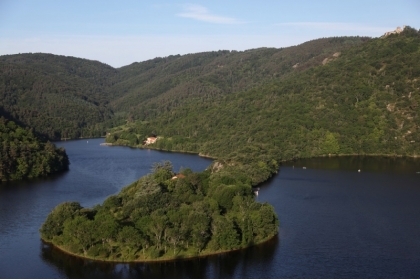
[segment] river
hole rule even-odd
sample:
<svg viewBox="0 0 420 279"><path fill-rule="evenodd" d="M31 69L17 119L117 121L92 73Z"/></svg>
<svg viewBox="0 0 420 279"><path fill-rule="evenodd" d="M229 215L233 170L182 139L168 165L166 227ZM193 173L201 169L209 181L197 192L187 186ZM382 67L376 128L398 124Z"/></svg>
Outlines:
<svg viewBox="0 0 420 279"><path fill-rule="evenodd" d="M41 242L38 230L48 214L56 205L64 201L79 201L84 208L93 206L150 171L152 163L168 160L173 163L175 171L188 167L195 171L204 170L212 160L193 155L117 147L99 146L103 139L91 139L56 143L66 148L71 163L69 171L51 178L27 182L0 184L0 278L210 278L418 278L420 271L420 176L420 160L355 157L323 158L299 161L282 166L278 175L260 186L258 201L268 202L274 206L280 220L280 234L267 243L241 251L190 260L158 263L119 264L95 262L69 256Z"/></svg>

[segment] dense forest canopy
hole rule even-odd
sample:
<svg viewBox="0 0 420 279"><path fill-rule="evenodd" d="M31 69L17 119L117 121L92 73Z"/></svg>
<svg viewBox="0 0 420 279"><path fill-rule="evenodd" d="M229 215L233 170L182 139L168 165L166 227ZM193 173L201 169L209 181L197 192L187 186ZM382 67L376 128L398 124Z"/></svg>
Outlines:
<svg viewBox="0 0 420 279"><path fill-rule="evenodd" d="M116 111L123 111L128 114L127 119L137 119L142 120L155 117L176 107L181 106L193 98L199 98L204 101L211 100L215 97L241 91L260 86L268 82L284 78L295 71L299 71L319 65L325 58L350 46L360 44L368 40L367 38L353 37L342 37L315 40L293 47L279 49L271 48L265 48L253 49L241 52L233 51L219 51L200 53L182 56L173 56L166 58L158 58L148 61L131 65L120 69L120 77L124 78L113 86L118 91L125 94L121 97L113 101L112 105ZM294 64L300 66L294 68Z"/></svg>
<svg viewBox="0 0 420 279"><path fill-rule="evenodd" d="M54 141L63 138L96 137L103 136L108 128L138 119L152 118L161 113L183 104L193 97L199 97L205 100L258 86L268 81L280 78L294 71L293 65L299 64L299 69L306 69L319 64L329 55L350 46L359 44L369 39L356 37L345 37L341 38L319 39L294 47L280 49L268 48L255 49L241 52L233 51L220 51L191 54L182 56L178 55L136 63L117 69L96 61L41 53L0 56L0 107L8 118L30 128Z"/></svg>
<svg viewBox="0 0 420 279"><path fill-rule="evenodd" d="M55 147L53 143L40 141L30 129L25 129L8 120L0 116L0 136L2 144L0 148L0 181L19 180L40 177L59 172L68 169L69 161L64 149Z"/></svg>
<svg viewBox="0 0 420 279"><path fill-rule="evenodd" d="M58 205L48 216L40 231L43 239L59 246L69 252L87 257L104 260L125 261L163 259L188 257L241 248L264 241L277 234L278 228L278 220L271 205L256 202L249 182L243 177L235 177L225 172L212 173L208 170L200 173L193 173L189 168L178 174L173 173L171 162L167 161L153 165L153 173L143 177L125 188L118 194L107 198L102 205L98 205L93 208L82 208L78 202L68 202Z"/></svg>
<svg viewBox="0 0 420 279"><path fill-rule="evenodd" d="M47 137L51 140L59 140L63 138L96 137L103 136L105 127L102 123L112 118L113 114L111 109L107 105L112 95L109 88L111 86L110 77L117 74L116 70L111 67L101 63L77 58L44 54L21 54L0 56L0 107L10 119L27 127L31 127L37 132Z"/></svg>

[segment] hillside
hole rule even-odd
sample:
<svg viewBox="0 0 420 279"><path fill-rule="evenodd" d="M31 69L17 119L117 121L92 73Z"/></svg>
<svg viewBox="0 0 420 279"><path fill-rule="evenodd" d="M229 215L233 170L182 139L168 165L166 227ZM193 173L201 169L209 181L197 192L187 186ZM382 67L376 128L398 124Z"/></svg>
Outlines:
<svg viewBox="0 0 420 279"><path fill-rule="evenodd" d="M76 58L46 54L21 54L0 56L0 107L2 114L24 126L34 128L36 132L54 140L65 138L92 137L104 135L104 127L100 124L112 118L113 114L107 103L111 100L110 85L110 78L118 72L110 66L94 61Z"/></svg>
<svg viewBox="0 0 420 279"><path fill-rule="evenodd" d="M168 111L187 102L192 98L200 98L204 100L211 100L215 97L254 88L271 81L284 78L291 73L320 65L324 59L348 47L361 44L369 38L351 37L339 37L314 40L300 45L281 49L269 48L253 49L241 52L235 51L218 51L192 54L181 56L171 56L164 58L158 58L140 63L134 63L128 66L120 68L118 80L111 89L121 95L111 103L115 111L123 112L128 120L151 118Z"/></svg>
<svg viewBox="0 0 420 279"><path fill-rule="evenodd" d="M215 97L259 86L266 82L280 78L292 72L318 65L328 56L352 45L357 45L369 39L356 37L344 37L314 40L298 46L281 49L265 48L250 50L242 52L230 51L207 52L181 56L177 55L136 63L117 69L96 61L41 53L31 54L8 55L0 57L0 110L3 115L24 126L33 128L37 132L52 140L63 138L96 137L104 135L107 128L129 121L154 117L188 101L193 97L200 97L206 100L211 100Z"/></svg>
<svg viewBox="0 0 420 279"><path fill-rule="evenodd" d="M150 118L115 129L107 141L132 145L135 140L141 143L148 135L157 134L161 138L150 148L194 152L216 157L227 162L226 167L241 161L241 168L252 177L254 184L265 180L275 171L280 160L335 154L372 154L418 156L420 149L419 125L420 77L420 36L418 31L408 27L400 34L370 40L365 43L331 54L318 66L299 71L251 89L225 94L220 94L209 100L193 96L177 107L154 118Z"/></svg>

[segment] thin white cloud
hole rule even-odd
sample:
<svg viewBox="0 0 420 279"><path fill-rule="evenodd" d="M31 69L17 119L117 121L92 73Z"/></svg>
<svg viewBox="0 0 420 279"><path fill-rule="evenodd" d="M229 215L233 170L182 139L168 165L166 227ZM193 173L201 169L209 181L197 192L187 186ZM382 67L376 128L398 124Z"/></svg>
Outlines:
<svg viewBox="0 0 420 279"><path fill-rule="evenodd" d="M186 6L185 7L185 12L177 14L177 16L181 17L194 19L199 21L210 22L208 23L227 24L236 24L241 23L241 22L234 18L215 15L210 13L206 7L199 5L188 5Z"/></svg>
<svg viewBox="0 0 420 279"><path fill-rule="evenodd" d="M276 24L276 26L284 26L297 27L309 29L325 30L334 31L348 31L369 32L374 32L383 33L391 30L393 28L385 27L376 27L359 24L350 23L330 22L288 22Z"/></svg>

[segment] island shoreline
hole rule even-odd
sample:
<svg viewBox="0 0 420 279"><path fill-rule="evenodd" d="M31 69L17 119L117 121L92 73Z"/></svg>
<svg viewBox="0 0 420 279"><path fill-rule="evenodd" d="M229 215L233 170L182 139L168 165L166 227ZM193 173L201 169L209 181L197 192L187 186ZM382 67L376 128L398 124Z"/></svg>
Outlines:
<svg viewBox="0 0 420 279"><path fill-rule="evenodd" d="M249 249L249 248L261 245L274 239L274 238L279 236L279 233L276 234L265 239L258 243L253 244L248 246L235 249L231 250L215 251L213 252L200 255L180 257L176 257L159 259L159 258L155 259L133 260L115 260L103 259L87 256L85 256L68 251L62 247L54 244L50 241L44 240L41 236L41 240L44 245L50 245L53 249L57 249L61 252L66 254L80 259L89 260L97 262L112 263L118 264L119 263L150 263L169 262L173 262L183 260L188 260L207 257L216 255L227 254L233 252Z"/></svg>

